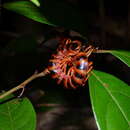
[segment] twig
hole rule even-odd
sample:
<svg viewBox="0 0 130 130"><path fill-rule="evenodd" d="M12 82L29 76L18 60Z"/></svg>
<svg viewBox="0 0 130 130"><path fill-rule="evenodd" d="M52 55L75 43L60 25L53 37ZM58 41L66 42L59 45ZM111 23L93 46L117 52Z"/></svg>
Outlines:
<svg viewBox="0 0 130 130"><path fill-rule="evenodd" d="M110 50L96 50L96 49L92 52L95 53L110 53L112 51Z"/></svg>
<svg viewBox="0 0 130 130"><path fill-rule="evenodd" d="M37 78L42 77L49 73L49 71L50 70L46 69L45 70L39 73L36 72L26 80L19 85L4 93L0 95L0 99L2 99L7 96L15 92L20 89L24 89L26 85L32 81L33 80Z"/></svg>

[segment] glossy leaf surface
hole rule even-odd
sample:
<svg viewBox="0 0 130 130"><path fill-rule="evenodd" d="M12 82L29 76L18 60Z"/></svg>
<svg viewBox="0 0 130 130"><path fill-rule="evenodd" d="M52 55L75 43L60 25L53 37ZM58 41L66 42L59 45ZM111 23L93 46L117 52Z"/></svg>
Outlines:
<svg viewBox="0 0 130 130"><path fill-rule="evenodd" d="M40 2L37 0L29 0L32 2L37 6L40 6Z"/></svg>
<svg viewBox="0 0 130 130"><path fill-rule="evenodd" d="M103 72L97 71L93 71L92 75L89 79L89 85L91 101L94 114L99 130L130 130L130 86L129 86L125 83L117 78L109 74Z"/></svg>
<svg viewBox="0 0 130 130"><path fill-rule="evenodd" d="M0 104L0 129L3 130L35 130L36 128L36 117L35 112L31 103L27 98L25 98L20 100L18 99L14 99L10 101L5 102L7 103Z"/></svg>
<svg viewBox="0 0 130 130"><path fill-rule="evenodd" d="M99 50L101 51L97 53L110 53L119 59L130 67L130 51L120 50Z"/></svg>
<svg viewBox="0 0 130 130"><path fill-rule="evenodd" d="M26 17L38 22L50 25L51 25L55 26L49 22L46 18L43 13L41 13L40 9L36 6L34 6L36 5L32 3L34 2L28 1L17 1L15 2L6 3L4 4L4 8L5 8L9 10L13 11L24 16L26 16Z"/></svg>
<svg viewBox="0 0 130 130"><path fill-rule="evenodd" d="M130 51L121 51L123 50L119 51L113 50L111 51L110 52L110 53L118 58L123 62L129 66L130 68Z"/></svg>
<svg viewBox="0 0 130 130"><path fill-rule="evenodd" d="M78 31L83 34L86 32L86 24L82 15L82 14L78 8L74 6L74 7L67 3L67 2L59 0L43 0L45 1L39 0L32 0L28 1L18 1L7 3L4 4L4 7L9 10L13 11L26 17L41 23L47 24L53 26L60 26L64 27L68 29L72 29Z"/></svg>

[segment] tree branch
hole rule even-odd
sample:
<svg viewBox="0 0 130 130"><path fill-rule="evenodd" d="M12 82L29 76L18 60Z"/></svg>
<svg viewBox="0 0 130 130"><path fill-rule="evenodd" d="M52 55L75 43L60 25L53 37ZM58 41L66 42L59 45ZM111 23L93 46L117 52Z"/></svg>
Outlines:
<svg viewBox="0 0 130 130"><path fill-rule="evenodd" d="M49 72L48 68L47 70L46 68L45 70L39 73L36 72L26 80L19 85L4 93L0 95L0 99L2 99L7 96L15 92L20 89L24 89L26 85L32 81L37 78L42 77L48 74ZM20 93L20 95L21 95L21 94Z"/></svg>

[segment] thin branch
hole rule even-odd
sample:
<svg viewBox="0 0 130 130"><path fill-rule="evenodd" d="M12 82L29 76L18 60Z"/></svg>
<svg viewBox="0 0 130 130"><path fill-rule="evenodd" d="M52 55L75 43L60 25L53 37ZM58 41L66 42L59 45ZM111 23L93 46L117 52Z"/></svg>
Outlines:
<svg viewBox="0 0 130 130"><path fill-rule="evenodd" d="M110 53L112 51L110 50L96 50L96 49L92 52L95 53Z"/></svg>
<svg viewBox="0 0 130 130"><path fill-rule="evenodd" d="M48 74L50 72L48 71L50 70L46 69L45 70L39 73L36 72L26 80L19 85L4 93L0 95L0 99L2 99L7 96L19 90L20 89L24 89L28 83L29 83L35 79L41 77L42 77Z"/></svg>

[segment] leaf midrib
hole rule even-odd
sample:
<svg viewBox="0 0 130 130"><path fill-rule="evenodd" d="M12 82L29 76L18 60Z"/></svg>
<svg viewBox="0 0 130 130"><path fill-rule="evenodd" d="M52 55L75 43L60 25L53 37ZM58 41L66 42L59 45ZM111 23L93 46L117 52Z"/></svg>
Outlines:
<svg viewBox="0 0 130 130"><path fill-rule="evenodd" d="M106 85L105 87L105 83L98 77L97 77L95 73L93 71L93 74L99 82L103 85L107 92L111 97L113 101L114 103L115 101L115 103L118 107L118 108L121 112L124 118L128 124L129 128L130 128L129 120L128 119L125 114L120 105L113 95L110 93L109 88L108 90Z"/></svg>
<svg viewBox="0 0 130 130"><path fill-rule="evenodd" d="M124 56L130 58L130 56L123 54L121 54L123 53L115 50L111 50L113 51L109 51L111 52L119 54L122 56Z"/></svg>
<svg viewBox="0 0 130 130"><path fill-rule="evenodd" d="M13 120L11 115L9 103L7 103L8 115L10 119L11 123L10 122L12 130L15 130L14 126L11 124L13 124Z"/></svg>

